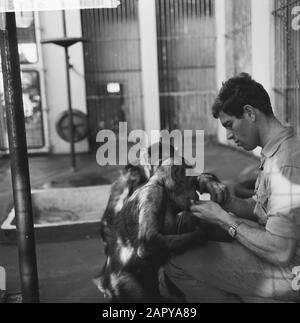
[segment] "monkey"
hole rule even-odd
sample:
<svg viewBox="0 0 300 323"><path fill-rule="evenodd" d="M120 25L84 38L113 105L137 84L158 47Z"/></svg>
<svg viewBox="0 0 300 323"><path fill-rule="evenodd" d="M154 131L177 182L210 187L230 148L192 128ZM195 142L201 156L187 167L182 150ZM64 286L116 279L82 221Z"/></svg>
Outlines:
<svg viewBox="0 0 300 323"><path fill-rule="evenodd" d="M142 149L139 159L138 158L134 164L129 164L123 168L120 175L112 185L108 202L105 210L100 222L100 235L104 244L105 251L107 248L107 244L114 230L118 216L124 204L128 199L136 190L147 182L165 158L174 157L176 153L174 146L170 144L167 150L165 145L161 141L143 150ZM157 160L150 162L152 151L157 151Z"/></svg>
<svg viewBox="0 0 300 323"><path fill-rule="evenodd" d="M100 222L100 235L104 244L105 249L115 225L119 213L127 199L134 193L136 189L147 183L149 179L155 172L161 163L167 158L179 157L176 153L174 146L170 144L167 150L161 140L160 142L149 147L146 151L142 152L140 158L133 164L129 164L123 168L119 177L112 185L108 202L105 210ZM208 173L203 173L197 177L197 191L202 194L207 193L211 194L212 200L217 200L216 192L223 192L224 197L222 199L224 204L229 194L228 190L214 174ZM212 226L202 224L211 230L211 239L214 240L226 242L228 237L224 236L223 232ZM150 162L151 154L156 149L158 153L157 160L152 163Z"/></svg>
<svg viewBox="0 0 300 323"><path fill-rule="evenodd" d="M188 209L192 200L197 200L197 178L184 176L186 169L191 167L184 162L180 162L178 157L164 160L147 183L137 188L126 201L115 220L115 226L111 233L106 247L107 261L98 280L98 288L113 302L155 302L164 301L159 293L158 272L159 268L171 255L182 252L189 246L207 241L205 230L199 226L194 226L192 231L185 233L178 233L177 215L181 212Z"/></svg>
<svg viewBox="0 0 300 323"><path fill-rule="evenodd" d="M147 184L148 181L154 174L166 158L178 156L172 145L165 150L163 145L160 141L156 147L158 151L158 161L150 165L149 161L153 146L149 147L134 165L130 164L123 169L119 178L113 183L108 203L100 224L100 234L104 244L106 260L101 272L94 281L103 293L107 293L109 298L112 298L108 289L104 290L101 286L103 285L103 277L114 277L106 274L112 270L111 259L114 259L116 252L120 246L116 242L119 237L119 233L118 228L124 224L123 221L128 217L127 212L121 212L124 206L130 198L138 189ZM195 226L201 229L202 235L200 240L206 236L209 241L232 242L230 236L221 229L213 225L202 222L189 214L186 210L177 215L179 224L177 233L189 233L194 230ZM197 190L201 193L210 193L216 199L215 193L220 187L224 189L224 186L215 175L207 173L202 173L197 179L193 178ZM101 284L98 284L100 276ZM166 150L168 154L163 154Z"/></svg>

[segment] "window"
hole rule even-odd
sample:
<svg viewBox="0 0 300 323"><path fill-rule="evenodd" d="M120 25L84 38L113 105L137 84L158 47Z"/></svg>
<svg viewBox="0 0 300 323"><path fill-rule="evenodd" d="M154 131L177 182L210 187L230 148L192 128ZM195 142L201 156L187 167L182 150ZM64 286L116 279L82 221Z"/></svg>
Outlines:
<svg viewBox="0 0 300 323"><path fill-rule="evenodd" d="M44 136L43 121L41 96L40 85L40 75L38 65L39 61L38 50L35 27L35 18L33 12L20 12L16 14L17 34L21 68L21 78L23 93L23 102L27 143L29 149L34 149L43 148L45 144ZM6 120L5 105L2 74L1 72L0 89L0 150L7 150L8 146Z"/></svg>
<svg viewBox="0 0 300 323"><path fill-rule="evenodd" d="M19 48L20 58L20 64L32 64L38 62L38 53L36 41L35 25L33 12L20 12L16 13L16 17L17 31Z"/></svg>

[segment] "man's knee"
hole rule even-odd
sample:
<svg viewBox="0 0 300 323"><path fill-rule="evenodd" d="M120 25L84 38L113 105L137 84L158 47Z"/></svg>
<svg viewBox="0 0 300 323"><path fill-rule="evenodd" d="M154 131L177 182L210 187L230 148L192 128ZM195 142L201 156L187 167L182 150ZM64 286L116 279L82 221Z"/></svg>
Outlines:
<svg viewBox="0 0 300 323"><path fill-rule="evenodd" d="M186 303L185 295L170 278L164 268L161 268L159 272L159 287L161 295L166 299L173 303Z"/></svg>
<svg viewBox="0 0 300 323"><path fill-rule="evenodd" d="M169 296L176 297L176 302L185 303L242 303L241 299L236 295L231 294L223 291L203 281L200 281L192 277L185 273L179 268L174 267L169 264L164 269L163 274L163 280L160 280L160 289L163 296L171 299L173 299Z"/></svg>

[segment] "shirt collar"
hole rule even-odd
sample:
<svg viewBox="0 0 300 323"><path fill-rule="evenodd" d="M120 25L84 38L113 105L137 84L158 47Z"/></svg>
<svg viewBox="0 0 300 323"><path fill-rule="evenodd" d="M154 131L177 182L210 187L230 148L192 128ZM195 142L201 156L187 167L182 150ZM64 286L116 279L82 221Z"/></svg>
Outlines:
<svg viewBox="0 0 300 323"><path fill-rule="evenodd" d="M276 134L269 140L265 146L262 151L262 156L265 157L269 158L273 156L278 150L280 146L283 142L289 138L293 137L294 134L293 129L294 128L288 127L285 128Z"/></svg>

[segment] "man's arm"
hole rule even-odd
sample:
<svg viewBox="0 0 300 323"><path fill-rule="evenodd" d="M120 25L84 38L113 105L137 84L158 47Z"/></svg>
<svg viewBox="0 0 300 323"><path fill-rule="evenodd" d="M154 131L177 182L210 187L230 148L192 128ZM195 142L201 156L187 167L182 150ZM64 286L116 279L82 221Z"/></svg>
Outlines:
<svg viewBox="0 0 300 323"><path fill-rule="evenodd" d="M281 237L272 234L262 228L250 226L246 222L242 222L239 226L237 230L237 240L243 245L250 250L255 254L260 257L275 265L284 267L288 265L294 255L297 244L296 240ZM231 225L239 222L238 218L226 213L220 223L221 227L228 230Z"/></svg>
<svg viewBox="0 0 300 323"><path fill-rule="evenodd" d="M234 213L237 217L256 222L258 222L258 217L254 214L254 210L256 203L254 199L253 198L245 199L241 199L234 197L230 197L226 204L225 204L224 208L227 212L231 212Z"/></svg>
<svg viewBox="0 0 300 323"><path fill-rule="evenodd" d="M241 199L234 197L232 197L227 186L221 182L215 175L208 173L204 173L197 178L198 186L197 188L200 194L207 193L211 194L211 200L217 203L223 207L227 212L231 212L235 214L239 217L245 219L256 222L258 222L258 218L254 214L254 210L256 202L253 198L247 199Z"/></svg>
<svg viewBox="0 0 300 323"><path fill-rule="evenodd" d="M295 252L297 241L293 239L285 238L272 234L257 224L244 219L242 221L235 215L225 212L218 204L211 202L199 202L191 206L192 213L199 218L214 224L221 226L224 230L228 230L233 224L239 224L237 231L237 240L248 249L258 256L275 265L283 267L289 264Z"/></svg>

